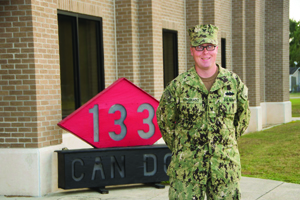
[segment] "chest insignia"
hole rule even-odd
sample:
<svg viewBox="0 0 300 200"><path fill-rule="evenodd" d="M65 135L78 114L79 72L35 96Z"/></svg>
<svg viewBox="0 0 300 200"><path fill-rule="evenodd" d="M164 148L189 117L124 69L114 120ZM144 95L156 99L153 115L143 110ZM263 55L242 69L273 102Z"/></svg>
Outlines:
<svg viewBox="0 0 300 200"><path fill-rule="evenodd" d="M224 96L227 97L231 97L235 94L231 91L227 91L227 93L226 91Z"/></svg>
<svg viewBox="0 0 300 200"><path fill-rule="evenodd" d="M183 98L183 102L188 103L196 103L200 102L200 99L198 98Z"/></svg>
<svg viewBox="0 0 300 200"><path fill-rule="evenodd" d="M236 94L231 91L226 91L224 94L224 101L227 102L234 102L235 100L234 95L234 94Z"/></svg>

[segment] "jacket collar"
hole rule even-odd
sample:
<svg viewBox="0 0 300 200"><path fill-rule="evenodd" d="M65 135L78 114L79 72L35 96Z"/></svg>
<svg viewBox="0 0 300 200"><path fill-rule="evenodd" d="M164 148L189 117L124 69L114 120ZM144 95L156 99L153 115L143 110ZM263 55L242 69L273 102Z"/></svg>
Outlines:
<svg viewBox="0 0 300 200"><path fill-rule="evenodd" d="M195 69L195 66L193 66L189 71L188 69L187 75L185 78L185 83L195 88L200 91L205 92L203 93L208 94L208 92L204 84L201 79L197 73ZM228 79L229 71L221 67L217 64L218 69L219 67L219 72L213 85L210 90L211 92L219 89L230 83Z"/></svg>

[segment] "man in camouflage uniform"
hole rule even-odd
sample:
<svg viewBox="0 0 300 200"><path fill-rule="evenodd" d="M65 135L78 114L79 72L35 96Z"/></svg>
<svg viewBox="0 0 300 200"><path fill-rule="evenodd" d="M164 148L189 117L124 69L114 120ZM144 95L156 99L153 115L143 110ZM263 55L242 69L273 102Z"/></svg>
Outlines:
<svg viewBox="0 0 300 200"><path fill-rule="evenodd" d="M241 199L241 194L239 184L241 173L240 158L237 143L238 138L243 134L249 123L250 114L247 96L247 88L236 74L221 67L215 63L218 48L217 39L217 35L218 27L211 25L199 25L189 29L189 33L191 45L190 50L196 64L191 69L175 78L166 88L161 98L159 106L157 110L157 119L163 137L166 143L172 152L172 158L168 170L168 174L170 177L170 183L169 198L173 200L176 199L180 200L199 199L203 200L206 193L208 199Z"/></svg>

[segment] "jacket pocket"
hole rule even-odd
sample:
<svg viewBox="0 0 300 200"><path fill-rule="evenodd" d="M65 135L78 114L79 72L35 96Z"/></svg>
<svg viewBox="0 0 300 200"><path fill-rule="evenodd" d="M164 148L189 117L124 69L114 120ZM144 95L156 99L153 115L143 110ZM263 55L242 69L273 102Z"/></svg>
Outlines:
<svg viewBox="0 0 300 200"><path fill-rule="evenodd" d="M188 119L195 119L203 114L204 110L202 100L201 98L181 98L180 100L179 111L180 109L180 114L184 117Z"/></svg>
<svg viewBox="0 0 300 200"><path fill-rule="evenodd" d="M235 96L231 97L225 97L224 96L223 101L220 102L220 106L224 112L228 115L234 115L237 111L237 100Z"/></svg>
<svg viewBox="0 0 300 200"><path fill-rule="evenodd" d="M185 99L181 99L181 102L179 106L180 115L178 116L180 117L179 121L182 126L189 130L190 129L197 123L199 123L199 119L203 116L204 112L203 104L202 103L202 99L194 98L183 98Z"/></svg>

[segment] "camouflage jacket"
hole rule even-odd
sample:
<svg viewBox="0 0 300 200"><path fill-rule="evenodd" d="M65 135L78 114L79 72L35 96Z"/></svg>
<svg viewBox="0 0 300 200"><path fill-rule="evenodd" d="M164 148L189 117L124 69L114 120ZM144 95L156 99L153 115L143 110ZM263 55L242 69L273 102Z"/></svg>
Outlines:
<svg viewBox="0 0 300 200"><path fill-rule="evenodd" d="M247 88L236 74L220 67L219 68L219 73L209 93L194 67L188 71L180 75L169 84L162 95L159 106L157 110L157 120L164 140L172 152L172 158L168 170L168 175L179 180L204 184L207 182L208 174L210 175L213 184L226 183L240 179L240 158L237 145L237 140L245 131L249 123L250 114L249 105L247 97Z"/></svg>

